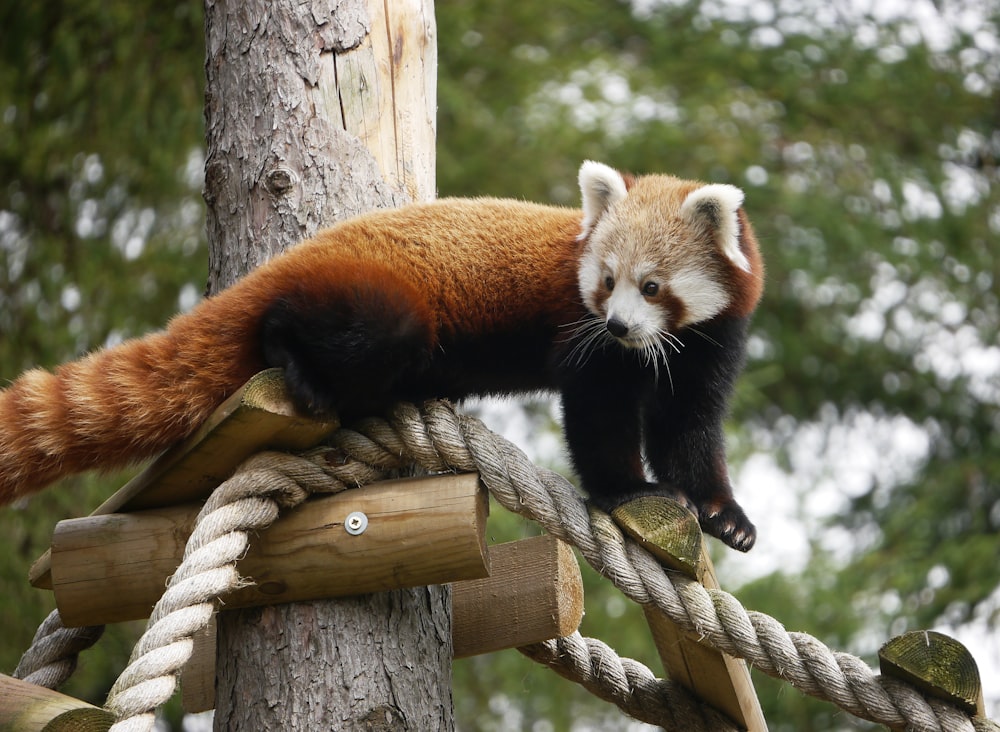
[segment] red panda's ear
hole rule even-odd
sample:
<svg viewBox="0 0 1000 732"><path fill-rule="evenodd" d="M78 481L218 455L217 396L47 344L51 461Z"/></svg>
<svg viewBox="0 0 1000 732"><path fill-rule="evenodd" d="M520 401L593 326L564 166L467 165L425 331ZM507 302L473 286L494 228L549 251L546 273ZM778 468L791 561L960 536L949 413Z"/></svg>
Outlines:
<svg viewBox="0 0 1000 732"><path fill-rule="evenodd" d="M743 190L729 184L710 184L697 189L688 195L681 207L681 217L693 226L707 228L711 230L722 253L739 268L745 271L750 272L750 263L740 246L740 226L738 218L738 212L744 200Z"/></svg>
<svg viewBox="0 0 1000 732"><path fill-rule="evenodd" d="M588 236L598 221L611 206L627 196L627 187L625 179L619 172L604 164L592 161L584 161L579 172L579 183L581 190L584 215L581 233L578 238L582 240Z"/></svg>

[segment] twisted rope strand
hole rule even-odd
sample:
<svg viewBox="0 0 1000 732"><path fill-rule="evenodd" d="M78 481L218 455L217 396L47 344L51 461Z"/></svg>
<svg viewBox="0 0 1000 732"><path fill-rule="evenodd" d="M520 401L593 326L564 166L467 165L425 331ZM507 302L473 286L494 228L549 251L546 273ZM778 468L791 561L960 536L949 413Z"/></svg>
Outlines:
<svg viewBox="0 0 1000 732"><path fill-rule="evenodd" d="M156 709L174 694L177 678L193 652L193 636L208 624L221 597L247 584L236 571L236 563L249 548L249 533L266 528L276 520L280 510L298 505L312 492L329 492L331 480L321 455L315 452L310 460L279 453L263 452L245 461L230 478L214 491L196 518L195 527L187 542L182 563L170 580L166 590L154 607L146 631L134 649L129 663L112 688L105 706L118 720L111 728L113 732L148 732L153 729Z"/></svg>
<svg viewBox="0 0 1000 732"><path fill-rule="evenodd" d="M563 677L580 684L600 699L616 704L624 712L635 719L669 729L684 730L690 732L735 732L739 729L724 715L695 698L682 686L669 680L659 679L644 665L632 659L618 657L614 650L599 640L583 637L575 631L572 635L519 648L520 652L535 661L549 667Z"/></svg>
<svg viewBox="0 0 1000 732"><path fill-rule="evenodd" d="M95 644L103 634L104 626L90 626L74 628L65 628L58 610L53 610L40 625L35 634L31 646L22 656L13 674L14 677L50 689L55 689L69 679L76 667L79 653Z"/></svg>

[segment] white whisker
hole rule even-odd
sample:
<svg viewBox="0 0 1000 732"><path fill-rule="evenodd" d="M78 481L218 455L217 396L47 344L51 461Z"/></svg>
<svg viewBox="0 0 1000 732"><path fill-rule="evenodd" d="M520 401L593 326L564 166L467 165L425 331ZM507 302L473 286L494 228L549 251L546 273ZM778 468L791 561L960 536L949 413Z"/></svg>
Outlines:
<svg viewBox="0 0 1000 732"><path fill-rule="evenodd" d="M661 364L665 370L672 394L675 389L669 362L670 353L680 354L685 345L677 335L664 329L657 329L651 332L639 334L631 344L626 344L610 334L604 319L594 315L587 315L574 322L565 324L561 328L567 331L565 340L572 342L572 346L563 358L563 364L572 367L582 366L593 353L608 344L636 352L643 366L652 370L654 385L659 385Z"/></svg>
<svg viewBox="0 0 1000 732"><path fill-rule="evenodd" d="M678 354L680 350L674 342L669 337L670 333L661 333L660 337L656 337L653 344L655 352L653 355L655 359L654 363L662 362L665 368L672 393L674 393L674 386L669 365L669 355L667 351L667 346L672 347ZM658 368L654 368L654 382L658 385Z"/></svg>
<svg viewBox="0 0 1000 732"><path fill-rule="evenodd" d="M590 353L597 349L601 342L613 338L607 332L603 321L595 316L586 316L575 322L567 324L561 327L572 329L566 340L576 341L572 348L563 358L563 364L571 366L579 366L585 363Z"/></svg>
<svg viewBox="0 0 1000 732"><path fill-rule="evenodd" d="M704 339L710 343L720 348L724 348L724 346L718 341L702 331L690 326L689 325L687 329Z"/></svg>
<svg viewBox="0 0 1000 732"><path fill-rule="evenodd" d="M667 331L663 331L662 336L668 340L677 353L680 353L680 349L682 349L685 345L678 336L674 334Z"/></svg>

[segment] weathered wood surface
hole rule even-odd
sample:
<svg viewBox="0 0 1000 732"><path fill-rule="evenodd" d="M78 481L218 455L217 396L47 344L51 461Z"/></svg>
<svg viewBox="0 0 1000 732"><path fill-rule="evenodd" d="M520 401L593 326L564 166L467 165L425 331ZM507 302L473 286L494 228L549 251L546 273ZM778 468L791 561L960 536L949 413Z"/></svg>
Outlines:
<svg viewBox="0 0 1000 732"><path fill-rule="evenodd" d="M355 595L487 576L489 569L484 538L489 496L474 473L381 482L329 496L318 496L283 514L273 525L253 538L251 547L236 568L251 584L221 599L226 609ZM52 572L55 597L64 623L68 628L146 618L182 559L200 505L188 504L170 508L67 520L57 524L52 545ZM356 510L367 516L368 528L361 534L351 535L344 522Z"/></svg>
<svg viewBox="0 0 1000 732"><path fill-rule="evenodd" d="M251 455L263 449L300 450L313 446L339 427L338 422L314 420L298 413L288 398L281 371L272 369L257 374L217 409L204 425L188 438L167 451L96 509L91 516L177 505L203 499L242 462ZM28 579L34 587L52 589L50 550L32 564Z"/></svg>
<svg viewBox="0 0 1000 732"><path fill-rule="evenodd" d="M456 659L529 644L567 635L578 629L583 613L583 588L578 562L569 546L551 536L546 535L489 547L490 578L458 582L453 585L453 642ZM187 712L205 711L214 707L215 641L214 628L196 638L195 652L182 675L182 702Z"/></svg>
<svg viewBox="0 0 1000 732"><path fill-rule="evenodd" d="M666 616L650 605L643 609L668 677L684 686L750 732L766 732L767 727L746 662L700 644L697 638L683 631ZM634 500L614 510L612 516L621 529L635 539L664 564L701 582L708 589L720 589L696 516L675 501L659 497L646 497Z"/></svg>
<svg viewBox="0 0 1000 732"><path fill-rule="evenodd" d="M210 289L224 288L264 261L333 222L376 208L400 205L415 195L430 197L434 192L435 44L432 0L321 0L305 4L289 0L246 0L235 4L208 0L205 6L207 59L206 114L207 151L205 188L210 246ZM386 728L452 730L450 597L447 589L433 586L336 601L284 605L219 615L219 700L214 721L217 729L370 729L376 722ZM360 71L347 75L347 66L357 56ZM355 79L350 87L339 83L341 75Z"/></svg>
<svg viewBox="0 0 1000 732"><path fill-rule="evenodd" d="M972 655L964 645L949 636L933 631L911 631L888 641L878 652L881 674L905 681L927 695L937 697L955 705L971 715L985 716L985 709L982 685L977 665Z"/></svg>
<svg viewBox="0 0 1000 732"><path fill-rule="evenodd" d="M460 658L521 646L571 634L578 628L583 616L584 606L583 586L579 566L572 549L565 543L549 535L491 546L489 550L491 569L489 577L455 583L453 588L454 656Z"/></svg>
<svg viewBox="0 0 1000 732"><path fill-rule="evenodd" d="M0 732L106 732L115 721L110 713L82 701L24 681L0 674Z"/></svg>

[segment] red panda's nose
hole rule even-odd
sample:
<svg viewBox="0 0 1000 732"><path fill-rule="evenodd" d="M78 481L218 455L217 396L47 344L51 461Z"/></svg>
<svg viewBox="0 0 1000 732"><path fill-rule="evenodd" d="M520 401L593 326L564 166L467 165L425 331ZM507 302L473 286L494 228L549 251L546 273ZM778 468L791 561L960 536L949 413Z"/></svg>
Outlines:
<svg viewBox="0 0 1000 732"><path fill-rule="evenodd" d="M629 328L625 322L615 317L610 317L606 324L607 329L614 337L621 338L628 334Z"/></svg>

